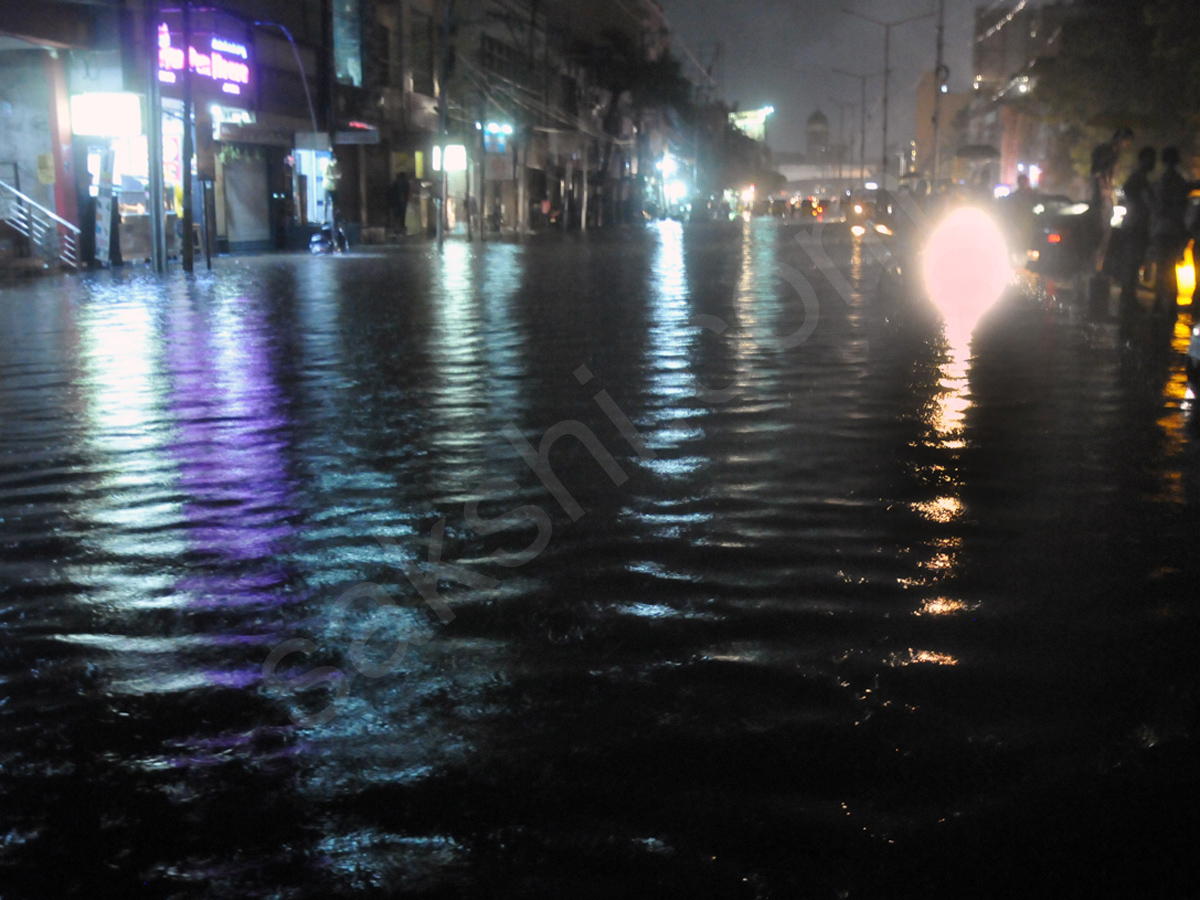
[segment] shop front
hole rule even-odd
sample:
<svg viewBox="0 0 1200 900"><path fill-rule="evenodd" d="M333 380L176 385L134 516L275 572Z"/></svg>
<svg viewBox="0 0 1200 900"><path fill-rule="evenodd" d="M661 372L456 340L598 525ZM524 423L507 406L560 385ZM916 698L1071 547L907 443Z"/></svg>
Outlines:
<svg viewBox="0 0 1200 900"><path fill-rule="evenodd" d="M164 166L168 242L183 240L172 218L181 216L185 190L193 191L194 233L189 237L197 247L223 252L266 250L281 246L283 231L281 213L291 195L280 183L287 180L285 159L291 146L291 125L259 121L253 38L246 21L215 10L195 10L191 16L186 37L180 13L166 13L158 30L159 84L162 97ZM196 156L188 172L182 164L183 129L193 128ZM191 73L192 112L189 121L184 122L185 68ZM138 148L136 179L147 179L141 165L146 152ZM136 204L122 203L123 213L137 217ZM143 233L136 218L128 224L136 237Z"/></svg>

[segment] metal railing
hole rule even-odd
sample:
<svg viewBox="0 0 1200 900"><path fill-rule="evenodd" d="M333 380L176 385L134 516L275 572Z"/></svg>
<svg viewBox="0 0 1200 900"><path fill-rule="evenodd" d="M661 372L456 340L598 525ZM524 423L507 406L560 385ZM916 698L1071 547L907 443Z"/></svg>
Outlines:
<svg viewBox="0 0 1200 900"><path fill-rule="evenodd" d="M39 204L7 183L0 181L0 220L7 223L27 240L30 253L51 263L60 263L71 269L79 269L79 243L80 229Z"/></svg>

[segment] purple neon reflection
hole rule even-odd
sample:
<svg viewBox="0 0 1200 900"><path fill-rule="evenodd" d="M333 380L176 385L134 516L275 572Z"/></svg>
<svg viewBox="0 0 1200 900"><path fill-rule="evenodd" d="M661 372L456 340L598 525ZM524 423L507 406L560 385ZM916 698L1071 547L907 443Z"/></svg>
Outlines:
<svg viewBox="0 0 1200 900"><path fill-rule="evenodd" d="M190 499L183 505L191 545L199 552L216 557L214 567L239 569L238 576L213 575L181 580L179 588L196 595L195 607L271 603L272 588L287 582L288 575L275 561L296 531L288 521L295 511L290 507L282 433L288 421L279 413L283 400L273 377L264 316L248 304L202 309L180 302L169 313L167 362L171 384L170 409L178 426L178 439L168 448L178 465L180 487ZM244 571L255 561L268 565L251 573Z"/></svg>

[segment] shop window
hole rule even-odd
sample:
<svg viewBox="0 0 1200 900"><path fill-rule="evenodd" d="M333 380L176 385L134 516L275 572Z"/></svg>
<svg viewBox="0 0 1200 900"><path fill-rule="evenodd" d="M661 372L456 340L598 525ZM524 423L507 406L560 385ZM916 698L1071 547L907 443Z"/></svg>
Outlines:
<svg viewBox="0 0 1200 900"><path fill-rule="evenodd" d="M337 82L361 88L363 83L362 74L362 47L361 4L360 0L334 0L333 16L334 20L334 57Z"/></svg>

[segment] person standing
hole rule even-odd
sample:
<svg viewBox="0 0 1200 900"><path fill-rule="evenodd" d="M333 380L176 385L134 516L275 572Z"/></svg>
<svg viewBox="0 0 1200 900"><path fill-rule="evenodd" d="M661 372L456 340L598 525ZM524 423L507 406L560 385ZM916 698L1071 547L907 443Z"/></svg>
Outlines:
<svg viewBox="0 0 1200 900"><path fill-rule="evenodd" d="M1111 141L1093 148L1091 159L1091 192L1089 200L1093 219L1094 239L1098 240L1094 260L1096 274L1104 272L1106 255L1112 232L1114 173L1122 151L1132 142L1133 134L1127 127L1116 131Z"/></svg>
<svg viewBox="0 0 1200 900"><path fill-rule="evenodd" d="M1157 267L1155 309L1161 313L1168 312L1177 299L1176 265L1183 255L1189 240L1186 221L1189 198L1193 185L1185 179L1178 169L1182 154L1176 146L1164 148L1162 155L1163 173L1153 186L1152 239Z"/></svg>
<svg viewBox="0 0 1200 900"><path fill-rule="evenodd" d="M1123 314L1131 313L1136 303L1140 272L1150 246L1151 222L1154 205L1153 189L1150 176L1157 164L1157 151L1151 147L1145 147L1139 152L1137 167L1123 185L1126 212L1122 224L1122 257L1120 269L1121 303Z"/></svg>
<svg viewBox="0 0 1200 900"><path fill-rule="evenodd" d="M1017 180L1017 189L1001 200L1001 208L1013 233L1019 242L1019 247L1022 252L1034 247L1034 233L1036 225L1035 207L1038 201L1038 192L1032 188L1028 174L1019 174Z"/></svg>
<svg viewBox="0 0 1200 900"><path fill-rule="evenodd" d="M341 175L336 158L331 156L324 175L324 187L327 199L327 212L331 225L332 230L336 242L337 226L337 201L340 185Z"/></svg>
<svg viewBox="0 0 1200 900"><path fill-rule="evenodd" d="M411 182L407 171L401 170L397 175L393 183L391 191L391 211L399 232L403 235L407 233L406 223L407 211L411 194Z"/></svg>

